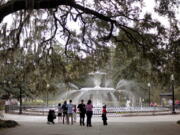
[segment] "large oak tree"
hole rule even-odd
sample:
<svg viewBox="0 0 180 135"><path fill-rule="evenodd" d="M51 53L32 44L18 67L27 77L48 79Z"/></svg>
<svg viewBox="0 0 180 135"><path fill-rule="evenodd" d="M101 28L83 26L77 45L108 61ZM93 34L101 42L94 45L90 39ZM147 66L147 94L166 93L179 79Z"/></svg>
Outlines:
<svg viewBox="0 0 180 135"><path fill-rule="evenodd" d="M82 70L77 70L82 68L82 64L84 65L84 61L88 59L89 64L84 69L90 67L95 71L97 66L102 66L103 64L101 60L107 61L107 54L109 46L112 45L112 41L120 43L125 46L131 44L144 56L149 58L153 65L161 72L168 70L168 75L173 72L177 73L177 68L179 64L178 58L179 54L178 50L179 36L179 22L176 18L176 9L178 9L179 4L177 0L155 0L156 4L154 10L159 16L163 16L169 20L169 27L163 26L162 24L162 20L158 18L153 18L154 14L148 13L143 14L144 0L62 0L0 0L0 39L1 61L7 62L16 55L17 50L21 49L23 52L33 54L34 56L33 64L44 67L41 63L44 59L49 65L45 71L50 72L51 76L59 72L53 69L60 68L65 79L63 80L67 81L71 78L70 74L77 75L74 71L72 67L76 67L76 71L84 71ZM62 58L58 58L59 64L56 63L56 54L55 46L60 45L62 49L60 54ZM119 33L123 33L127 38L119 38ZM7 19L11 18L11 24L7 23ZM69 67L66 64L70 62L72 62ZM179 74L174 74L177 79ZM77 66L78 61L81 65ZM64 59L65 57L69 59ZM51 68L52 70L47 70Z"/></svg>

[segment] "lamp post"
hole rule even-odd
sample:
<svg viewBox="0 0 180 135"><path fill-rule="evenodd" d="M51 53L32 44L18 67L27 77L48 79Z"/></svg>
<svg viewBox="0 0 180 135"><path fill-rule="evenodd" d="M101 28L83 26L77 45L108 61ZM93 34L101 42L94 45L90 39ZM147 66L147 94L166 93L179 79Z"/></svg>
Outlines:
<svg viewBox="0 0 180 135"><path fill-rule="evenodd" d="M149 107L151 104L151 96L150 98L151 93L150 88L151 90L151 84L150 83L146 84L148 85L149 91Z"/></svg>
<svg viewBox="0 0 180 135"><path fill-rule="evenodd" d="M171 79L171 83L172 97L172 114L173 114L177 113L175 111L175 100L174 87L174 74L171 74L170 81Z"/></svg>
<svg viewBox="0 0 180 135"><path fill-rule="evenodd" d="M20 104L19 109L19 114L22 114L22 88L20 83L19 87L20 91L19 92L19 100Z"/></svg>
<svg viewBox="0 0 180 135"><path fill-rule="evenodd" d="M46 95L47 93L46 97L47 107L48 105L48 90L50 85L48 83L47 85L47 91Z"/></svg>

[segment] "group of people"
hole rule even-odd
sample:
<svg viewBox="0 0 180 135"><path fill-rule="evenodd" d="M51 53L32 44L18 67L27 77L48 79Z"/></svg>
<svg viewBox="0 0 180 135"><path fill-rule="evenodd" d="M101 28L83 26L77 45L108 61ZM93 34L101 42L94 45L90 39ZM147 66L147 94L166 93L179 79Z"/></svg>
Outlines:
<svg viewBox="0 0 180 135"><path fill-rule="evenodd" d="M65 102L61 105L61 103L58 104L58 115L57 113L58 118L58 122L62 121L63 125L64 124L66 120L67 125L68 124L71 122L72 125L75 120L76 123L76 116L77 110L78 108L80 119L80 126L85 126L85 115L86 117L86 126L88 127L92 127L91 119L92 119L93 112L93 108L92 101L90 100L88 100L87 104L84 104L84 100L81 100L81 102L76 108L76 105L72 104L72 100L69 100L69 104L67 104L67 101L63 101ZM54 119L56 119L55 111L53 110L49 110L48 117L48 123L53 123L54 125ZM106 113L107 113L106 109L106 105L105 104L102 108L102 115L103 125L107 125L107 118Z"/></svg>

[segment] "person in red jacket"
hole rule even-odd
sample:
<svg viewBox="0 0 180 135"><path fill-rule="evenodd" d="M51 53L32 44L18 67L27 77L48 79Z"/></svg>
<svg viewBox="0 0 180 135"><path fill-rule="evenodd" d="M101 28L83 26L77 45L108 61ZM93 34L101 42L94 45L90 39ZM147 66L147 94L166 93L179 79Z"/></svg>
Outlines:
<svg viewBox="0 0 180 135"><path fill-rule="evenodd" d="M107 115L106 105L104 105L102 109L102 115L103 125L107 126L105 125L107 125L107 117L106 113Z"/></svg>

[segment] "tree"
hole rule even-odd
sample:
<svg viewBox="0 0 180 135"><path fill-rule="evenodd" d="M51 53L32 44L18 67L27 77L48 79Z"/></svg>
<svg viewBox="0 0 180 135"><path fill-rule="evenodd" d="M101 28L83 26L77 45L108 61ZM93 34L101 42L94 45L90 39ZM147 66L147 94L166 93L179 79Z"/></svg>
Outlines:
<svg viewBox="0 0 180 135"><path fill-rule="evenodd" d="M40 42L37 44L49 44L55 40L57 35L60 36L66 40L65 46L66 50L71 49L78 51L85 51L90 53L95 48L92 46L103 45L108 45L103 41L105 41L111 38L116 38L116 29L119 29L124 32L128 35L129 39L135 41L137 45L141 48L146 48L142 41L146 40L140 35L146 30L155 29L157 28L158 34L156 35L164 34L163 28L160 22L155 20L152 20L151 15L146 14L142 20L139 16L141 8L139 4L144 4L139 0L132 1L128 0L122 0L118 1L114 0L111 0L107 2L99 0L94 0L90 2L84 0L77 2L74 0L11 0L7 2L3 0L1 0L0 14L0 18L1 22L5 16L10 15L8 14L16 13L16 19L19 19L19 26L15 32L15 40L19 40L19 39L23 33L23 29L28 27L28 25L34 25L36 30L45 29L49 29L42 32L49 32L51 37L47 38L47 35L43 36L44 35L39 34L40 38ZM168 16L172 17L173 12L169 6L174 7L172 6L178 3L174 3L169 0L164 1L158 0L157 1L159 4L159 9L157 6L156 11L164 15L168 14ZM80 23L81 31L79 34L75 34L72 29L68 26L68 22L76 22ZM134 30L130 27L129 23L138 24L139 29ZM96 23L98 20L102 21L106 28L99 27ZM138 38L130 34L129 31L137 32ZM73 44L75 39L77 43L82 42L85 46L83 46ZM33 33L33 29L32 32L27 32L30 34L36 34L38 33ZM36 15L37 18L34 18L33 15ZM45 12L43 17L42 12ZM89 48L84 50L84 47ZM79 39L76 38L81 38L81 42ZM134 6L135 3L138 6ZM33 28L29 26L32 30ZM98 44L95 43L98 41ZM16 41L18 43L20 42Z"/></svg>
<svg viewBox="0 0 180 135"><path fill-rule="evenodd" d="M159 43L157 42L157 38L152 34L145 34L144 37L150 37L145 45L150 46L151 44L155 45L150 47L149 51L146 52L146 54L140 51L136 47L133 42L128 42L128 40L126 36L123 32L120 32L118 39L119 40L125 40L126 38L127 43L120 43L116 44L116 48L114 49L113 64L113 69L114 79L115 83L121 79L134 80L139 82L142 83L144 88L147 87L147 83L150 82L152 87L153 92L153 100L156 101L159 99L160 92L161 93L165 91L170 91L170 75L173 73L176 77L177 88L176 97L179 97L178 91L178 87L179 79L177 70L176 70L180 64L177 58L177 56L178 58L180 53L177 53L178 47L176 46L178 42L178 41L174 42L176 40L170 40L174 43L168 42L171 44L167 46L171 48L168 49L162 48L159 47Z"/></svg>
<svg viewBox="0 0 180 135"><path fill-rule="evenodd" d="M112 45L111 41L120 43L128 49L127 43L133 45L142 55L140 56L147 56L149 57L153 67L158 70L162 69L164 64L168 61L167 55L174 54L174 49L168 49L172 47L171 43L179 39L178 31L179 31L178 21L176 17L175 9L178 4L175 0L156 0L156 4L155 11L161 16L169 18L172 28L165 27L161 24L161 20L154 19L150 13L145 14L141 17L141 12L144 0L111 0L107 1L99 0L94 0L90 1L82 0L78 1L74 0L8 0L10 1L0 0L0 25L1 29L0 34L1 41L0 42L0 48L3 52L1 59L4 60L4 57L8 59L16 50L21 49L25 52L32 52L33 56L33 65L35 65L36 71L38 66L49 69L50 67L55 71L54 75L60 73L53 66L56 67L56 60L59 60L59 66L65 81L69 81L72 74L76 77L78 69L87 69L91 66L91 70L96 70L96 66L103 66L103 62L106 62L108 57L106 56L110 45ZM66 60L59 57L54 50L56 45L59 45L63 51L62 56L67 58ZM10 14L12 15L13 23L9 26L3 19ZM117 33L122 32L127 37L124 39L119 39ZM85 66L80 66L78 63L84 64L86 60L94 66L89 65ZM170 32L173 38L169 39ZM79 68L75 70L74 70L77 64ZM72 24L78 24L78 27L74 26ZM175 59L178 57L172 57ZM171 70L173 73L175 70ZM41 70L46 71L50 70Z"/></svg>

